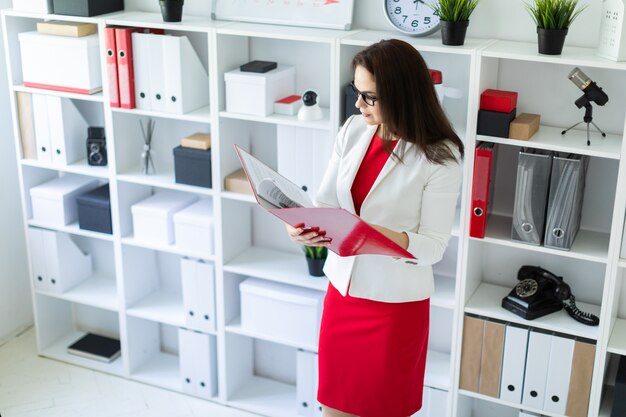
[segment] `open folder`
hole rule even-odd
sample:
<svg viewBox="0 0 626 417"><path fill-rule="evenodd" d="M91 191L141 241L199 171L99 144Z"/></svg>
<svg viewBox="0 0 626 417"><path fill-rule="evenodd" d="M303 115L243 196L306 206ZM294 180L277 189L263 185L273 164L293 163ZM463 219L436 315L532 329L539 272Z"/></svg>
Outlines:
<svg viewBox="0 0 626 417"><path fill-rule="evenodd" d="M326 236L331 239L328 249L341 256L368 255L383 255L414 259L413 255L379 232L360 218L344 209L315 207L306 193L299 187L236 145L236 151L253 191L258 204L272 214L294 227L304 224L304 227L317 227L321 230L326 231Z"/></svg>

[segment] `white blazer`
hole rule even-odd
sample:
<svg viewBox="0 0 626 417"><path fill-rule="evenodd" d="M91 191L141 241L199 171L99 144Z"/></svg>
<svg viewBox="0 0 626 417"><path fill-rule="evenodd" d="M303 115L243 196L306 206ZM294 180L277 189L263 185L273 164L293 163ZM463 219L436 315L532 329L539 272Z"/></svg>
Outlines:
<svg viewBox="0 0 626 417"><path fill-rule="evenodd" d="M409 239L408 251L417 259L398 258L380 255L365 255L341 257L330 251L323 270L335 288L345 296L348 291L351 296L386 302L406 302L429 298L435 289L431 265L441 260L450 236L461 179L460 163L448 160L444 165L430 163L413 144L407 142L402 162L389 158L362 204L359 216L367 222L382 226L398 232L406 232ZM355 214L351 191L352 183L377 127L366 124L362 116L356 115L347 120L337 135L331 159L316 197L315 204L321 207L339 207ZM451 146L455 155L459 155L455 146Z"/></svg>

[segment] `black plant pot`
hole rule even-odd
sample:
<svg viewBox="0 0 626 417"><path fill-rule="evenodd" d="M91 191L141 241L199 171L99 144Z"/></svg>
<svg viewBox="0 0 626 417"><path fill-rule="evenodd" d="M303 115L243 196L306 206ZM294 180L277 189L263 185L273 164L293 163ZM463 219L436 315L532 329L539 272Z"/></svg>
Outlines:
<svg viewBox="0 0 626 417"><path fill-rule="evenodd" d="M324 276L323 268L325 263L326 258L322 259L316 259L305 257L306 258L309 274L312 276L319 277Z"/></svg>
<svg viewBox="0 0 626 417"><path fill-rule="evenodd" d="M538 40L538 51L540 54L553 55L560 55L562 51L567 33L568 33L568 29L549 29L537 28Z"/></svg>
<svg viewBox="0 0 626 417"><path fill-rule="evenodd" d="M467 28L469 24L469 20L467 21L441 21L441 30L442 42L444 45L459 46L464 44Z"/></svg>
<svg viewBox="0 0 626 417"><path fill-rule="evenodd" d="M159 2L163 19L166 22L180 22L182 19L182 13L184 1L182 0L159 0Z"/></svg>

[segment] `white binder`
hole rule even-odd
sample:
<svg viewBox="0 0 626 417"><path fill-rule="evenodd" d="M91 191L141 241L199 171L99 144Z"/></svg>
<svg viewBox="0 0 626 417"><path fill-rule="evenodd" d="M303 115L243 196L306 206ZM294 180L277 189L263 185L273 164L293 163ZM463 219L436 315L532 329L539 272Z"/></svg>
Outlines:
<svg viewBox="0 0 626 417"><path fill-rule="evenodd" d="M316 397L317 389L316 385L317 381L317 355L313 353L302 350L297 350L297 378L296 385L297 407L297 415L301 417L313 417L317 415L316 411L317 405Z"/></svg>
<svg viewBox="0 0 626 417"><path fill-rule="evenodd" d="M48 281L46 278L46 264L43 235L43 229L28 228L28 234L31 259L32 276L35 290L42 291L48 291Z"/></svg>
<svg viewBox="0 0 626 417"><path fill-rule="evenodd" d="M196 389L196 395L205 399L209 399L217 394L217 369L216 346L216 341L215 337L204 333L193 332L193 338L195 351L196 367L196 378L197 382Z"/></svg>
<svg viewBox="0 0 626 417"><path fill-rule="evenodd" d="M48 282L47 285L50 292L62 293L70 289L89 277L92 272L92 264L91 255L83 253L81 249L73 242L67 234L63 233L46 230L42 230L46 265L45 269Z"/></svg>
<svg viewBox="0 0 626 417"><path fill-rule="evenodd" d="M48 107L47 96L36 94L32 94L32 100L35 138L37 153L37 160L41 162L52 162L50 131L48 124Z"/></svg>
<svg viewBox="0 0 626 417"><path fill-rule="evenodd" d="M528 337L528 329L516 327L507 324L505 334L505 340L502 369L502 374L500 392L500 399L514 403L521 403L522 395Z"/></svg>
<svg viewBox="0 0 626 417"><path fill-rule="evenodd" d="M199 314L197 304L196 306L197 282L197 274L196 261L186 258L181 258L181 280L182 288L183 306L186 325L192 328L196 328L196 318Z"/></svg>
<svg viewBox="0 0 626 417"><path fill-rule="evenodd" d="M149 61L148 71L150 80L150 90L149 88L151 110L156 111L164 112L166 108L164 92L165 82L165 78L163 60L163 46L162 37L165 35L151 34L146 34L148 39Z"/></svg>
<svg viewBox="0 0 626 417"><path fill-rule="evenodd" d="M150 61L149 38L149 34L132 32L133 56L133 64L134 80L136 109L151 110L150 89Z"/></svg>
<svg viewBox="0 0 626 417"><path fill-rule="evenodd" d="M575 340L553 335L551 345L550 358L546 382L546 389L543 410L558 414L564 414L566 409L571 369Z"/></svg>
<svg viewBox="0 0 626 417"><path fill-rule="evenodd" d="M178 332L179 340L179 359L180 371L181 387L183 392L188 394L195 395L196 390L195 389L197 382L195 372L196 362L194 345L193 332L190 330L179 328Z"/></svg>
<svg viewBox="0 0 626 417"><path fill-rule="evenodd" d="M209 332L216 330L215 285L215 277L213 264L202 261L196 262L196 279L197 285L196 300L197 310L199 314L197 316L197 328L202 331Z"/></svg>
<svg viewBox="0 0 626 417"><path fill-rule="evenodd" d="M528 407L539 409L543 408L546 389L546 381L549 362L552 336L548 334L534 331L531 331L529 335L527 359L524 381L522 404Z"/></svg>
<svg viewBox="0 0 626 417"><path fill-rule="evenodd" d="M48 113L48 123L52 154L52 162L56 164L67 165L81 159L86 158L86 143L88 124L71 100L53 96L47 96Z"/></svg>
<svg viewBox="0 0 626 417"><path fill-rule="evenodd" d="M209 104L209 92L208 75L200 59L186 36L160 36L162 41L164 77L165 82L164 89L165 111L169 113L184 114Z"/></svg>

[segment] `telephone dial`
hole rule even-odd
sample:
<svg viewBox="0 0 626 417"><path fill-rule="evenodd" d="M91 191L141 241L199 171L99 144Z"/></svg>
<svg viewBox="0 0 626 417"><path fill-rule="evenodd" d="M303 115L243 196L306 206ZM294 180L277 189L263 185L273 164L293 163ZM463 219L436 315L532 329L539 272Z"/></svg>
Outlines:
<svg viewBox="0 0 626 417"><path fill-rule="evenodd" d="M557 276L551 272L537 266L523 265L518 272L518 283L502 301L502 307L525 319L530 320L558 311L564 308L569 315L576 320L586 325L595 326L599 325L599 318L591 313L583 312L577 308L574 297L568 284L564 282L562 277Z"/></svg>

